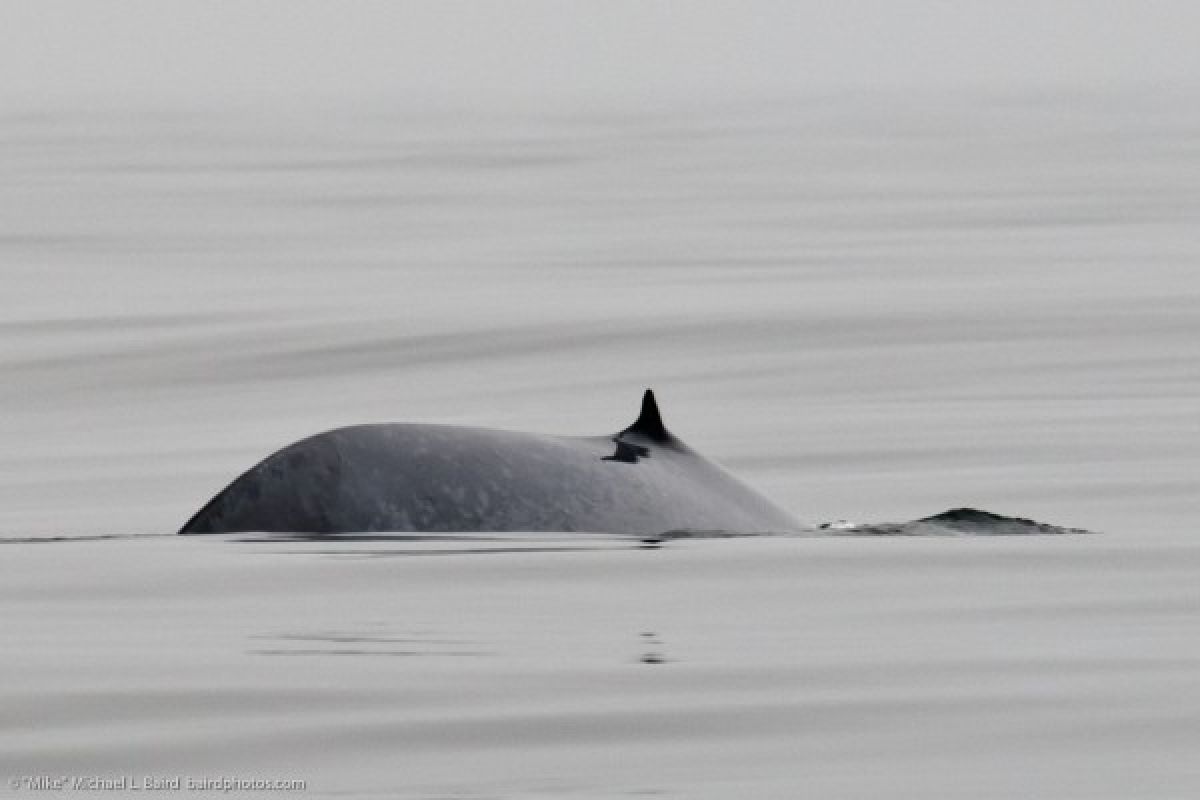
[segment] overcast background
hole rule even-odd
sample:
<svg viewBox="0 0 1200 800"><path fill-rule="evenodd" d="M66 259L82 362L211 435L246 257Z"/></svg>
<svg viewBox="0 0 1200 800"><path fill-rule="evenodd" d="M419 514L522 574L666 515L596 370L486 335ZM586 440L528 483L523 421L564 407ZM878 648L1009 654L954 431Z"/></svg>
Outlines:
<svg viewBox="0 0 1200 800"><path fill-rule="evenodd" d="M309 0L237 2L7 0L0 8L0 97L37 103L188 102L247 103L385 98L409 102L589 97L654 100L902 87L978 89L1191 86L1200 72L1200 6L1190 2L646 2L313 2Z"/></svg>
<svg viewBox="0 0 1200 800"><path fill-rule="evenodd" d="M0 776L172 775L301 778L309 798L847 798L1200 798L1197 490L1200 392L1200 3L714 3L0 2L0 643ZM679 540L643 550L630 538L570 535L299 542L172 535L213 494L268 453L319 430L371 421L432 422L593 436L628 426L651 385L673 432L804 520L906 521L961 505L1099 531L1101 536L814 536Z"/></svg>

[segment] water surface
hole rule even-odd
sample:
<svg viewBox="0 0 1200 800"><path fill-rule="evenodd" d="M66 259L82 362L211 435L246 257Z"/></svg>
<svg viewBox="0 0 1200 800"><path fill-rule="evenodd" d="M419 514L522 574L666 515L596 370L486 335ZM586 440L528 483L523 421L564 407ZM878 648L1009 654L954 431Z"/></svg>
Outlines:
<svg viewBox="0 0 1200 800"><path fill-rule="evenodd" d="M1184 797L1200 788L1192 756L1198 740L1195 504L1200 386L1200 117L1185 97L1093 95L1004 97L877 97L644 110L413 113L396 106L335 113L0 112L0 638L0 769L4 773L258 775L307 778L309 796L408 797ZM805 520L906 520L964 505L1105 532L1099 537L818 538L642 543L605 537L528 537L492 542L300 542L179 539L168 535L228 480L275 448L321 429L370 421L444 422L572 434L615 432L632 422L644 387L654 387L670 428Z"/></svg>

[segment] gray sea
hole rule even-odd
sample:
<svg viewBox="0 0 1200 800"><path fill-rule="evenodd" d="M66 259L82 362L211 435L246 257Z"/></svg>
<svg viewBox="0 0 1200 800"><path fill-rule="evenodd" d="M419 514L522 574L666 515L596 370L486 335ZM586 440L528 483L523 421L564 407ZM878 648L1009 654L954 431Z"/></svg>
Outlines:
<svg viewBox="0 0 1200 800"><path fill-rule="evenodd" d="M152 782L205 781L299 780L305 788L262 793L309 797L1186 798L1200 793L1200 540L1195 540L1200 431L1200 98L1177 94L858 95L668 107L427 108L0 110L0 777L12 791L145 795ZM963 505L1099 532L1088 536L820 536L672 541L653 547L617 537L544 534L426 541L288 542L172 535L217 489L277 447L329 427L372 421L440 422L592 436L628 426L646 387L654 388L670 429L806 521L903 521Z"/></svg>

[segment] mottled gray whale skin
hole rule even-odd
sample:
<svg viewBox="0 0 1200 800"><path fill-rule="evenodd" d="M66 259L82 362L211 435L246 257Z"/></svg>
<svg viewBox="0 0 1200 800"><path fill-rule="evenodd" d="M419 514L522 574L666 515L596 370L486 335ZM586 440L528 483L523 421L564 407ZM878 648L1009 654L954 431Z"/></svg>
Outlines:
<svg viewBox="0 0 1200 800"><path fill-rule="evenodd" d="M360 532L404 532L561 531L651 535L677 531L716 531L732 533L781 533L803 529L795 518L666 431L652 392L647 389L638 421L617 435L593 437L569 437L456 426L420 424L374 424L341 428L303 439L276 452L240 476L192 517L179 533L189 534L261 531L327 535Z"/></svg>

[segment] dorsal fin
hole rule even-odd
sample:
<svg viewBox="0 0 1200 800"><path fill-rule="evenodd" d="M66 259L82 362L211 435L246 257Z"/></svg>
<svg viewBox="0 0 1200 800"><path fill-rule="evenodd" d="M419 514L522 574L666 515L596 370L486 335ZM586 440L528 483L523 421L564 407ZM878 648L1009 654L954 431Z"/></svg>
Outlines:
<svg viewBox="0 0 1200 800"><path fill-rule="evenodd" d="M657 442L668 442L672 437L664 425L652 390L648 389L644 392L640 414L637 419L631 426L624 430L621 434L638 434Z"/></svg>

